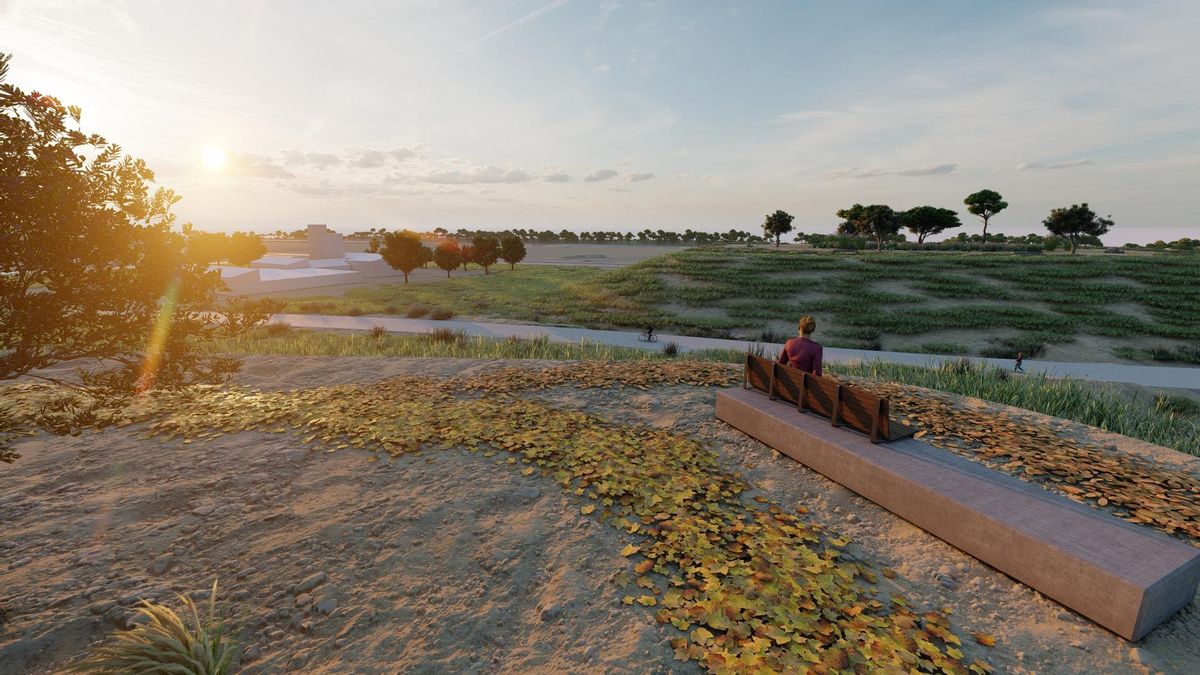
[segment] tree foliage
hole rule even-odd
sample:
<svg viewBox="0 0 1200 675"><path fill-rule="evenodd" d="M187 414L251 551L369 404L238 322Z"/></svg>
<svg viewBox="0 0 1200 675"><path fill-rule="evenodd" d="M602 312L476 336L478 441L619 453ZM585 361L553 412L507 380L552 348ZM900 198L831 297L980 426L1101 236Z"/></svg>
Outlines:
<svg viewBox="0 0 1200 675"><path fill-rule="evenodd" d="M428 247L424 246L418 233L407 230L397 232L387 232L383 237L383 243L379 251L383 259L391 267L402 272L406 285L410 273L427 262L429 254Z"/></svg>
<svg viewBox="0 0 1200 675"><path fill-rule="evenodd" d="M446 240L437 246L433 253L433 261L438 267L446 272L449 279L451 272L463 263L463 253L461 248L456 241L450 240Z"/></svg>
<svg viewBox="0 0 1200 675"><path fill-rule="evenodd" d="M860 204L855 204L850 208L837 211L836 215L844 220L838 227L838 234L867 237L876 240L877 250L882 250L884 240L899 233L901 226L900 216L887 205L874 205L864 206Z"/></svg>
<svg viewBox="0 0 1200 675"><path fill-rule="evenodd" d="M488 234L479 234L472 238L472 261L479 265L484 269L485 275L489 273L489 267L497 261L500 252L499 250L500 244L498 239L494 235Z"/></svg>
<svg viewBox="0 0 1200 675"><path fill-rule="evenodd" d="M228 239L227 259L236 266L248 266L251 262L260 258L268 252L260 235L249 232L233 232Z"/></svg>
<svg viewBox="0 0 1200 675"><path fill-rule="evenodd" d="M918 244L923 243L928 236L939 234L949 229L960 227L961 223L957 214L954 210L930 206L919 206L900 213L901 224L918 237Z"/></svg>
<svg viewBox="0 0 1200 675"><path fill-rule="evenodd" d="M1100 217L1085 203L1063 208L1055 208L1043 222L1048 231L1052 234L1067 239L1070 244L1070 253L1075 254L1079 243L1086 238L1098 239L1101 235L1108 233L1114 223L1111 217Z"/></svg>
<svg viewBox="0 0 1200 675"><path fill-rule="evenodd" d="M984 189L965 197L964 202L970 213L981 218L983 222L983 240L986 244L987 236L987 229L990 218L1006 208L1008 204L998 192L988 189Z"/></svg>
<svg viewBox="0 0 1200 675"><path fill-rule="evenodd" d="M510 269L515 269L515 264L522 261L526 256L526 248L524 242L516 235L507 231L501 237L499 242L500 246L500 258L510 264Z"/></svg>
<svg viewBox="0 0 1200 675"><path fill-rule="evenodd" d="M5 81L10 57L0 53L0 378L10 378L63 361L86 358L116 361L119 370L91 377L93 383L144 387L220 379L236 369L237 361L196 354L194 342L208 335L237 330L273 309L265 304L239 304L213 316L215 293L221 286L220 276L188 253L186 236L175 228L170 208L179 198L166 188L152 189L154 175L142 160L131 158L99 135L79 131L80 109L38 92L27 93Z"/></svg>
<svg viewBox="0 0 1200 675"><path fill-rule="evenodd" d="M780 237L793 229L792 223L794 219L793 216L781 210L776 210L775 212L766 216L762 227L767 238L774 238L777 249L780 243Z"/></svg>

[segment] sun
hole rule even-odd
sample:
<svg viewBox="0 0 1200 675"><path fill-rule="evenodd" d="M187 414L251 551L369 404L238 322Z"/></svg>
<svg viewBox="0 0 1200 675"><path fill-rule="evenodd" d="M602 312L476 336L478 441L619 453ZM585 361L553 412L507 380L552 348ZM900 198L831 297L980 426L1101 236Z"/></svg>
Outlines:
<svg viewBox="0 0 1200 675"><path fill-rule="evenodd" d="M203 150L201 156L203 163L208 167L216 169L221 167L226 162L226 156L224 151L219 148L212 146L206 146Z"/></svg>

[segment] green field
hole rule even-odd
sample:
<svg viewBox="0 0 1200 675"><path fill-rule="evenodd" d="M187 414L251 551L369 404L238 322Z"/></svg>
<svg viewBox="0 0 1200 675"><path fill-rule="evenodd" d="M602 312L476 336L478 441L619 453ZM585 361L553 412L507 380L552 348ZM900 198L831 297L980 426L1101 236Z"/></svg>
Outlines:
<svg viewBox="0 0 1200 675"><path fill-rule="evenodd" d="M350 290L345 296L289 299L286 312L338 314L421 314L440 307L458 316L579 325L601 328L631 328L654 325L659 331L779 342L791 334L797 316L812 313L819 321L818 339L827 346L1008 357L1022 350L1028 358L1101 361L1119 359L1200 362L1200 257L1193 255L1093 255L1087 256L893 252L875 254L823 253L752 248L699 248L659 256L620 270L532 267L434 283Z"/></svg>

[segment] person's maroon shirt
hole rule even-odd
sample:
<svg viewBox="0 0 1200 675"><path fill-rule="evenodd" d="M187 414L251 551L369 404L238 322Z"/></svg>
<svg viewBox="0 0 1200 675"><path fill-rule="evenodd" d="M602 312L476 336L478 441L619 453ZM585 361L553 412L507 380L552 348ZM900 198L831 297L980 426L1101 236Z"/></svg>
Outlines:
<svg viewBox="0 0 1200 675"><path fill-rule="evenodd" d="M822 376L822 346L810 339L803 337L796 337L788 340L780 354L778 362L818 376Z"/></svg>

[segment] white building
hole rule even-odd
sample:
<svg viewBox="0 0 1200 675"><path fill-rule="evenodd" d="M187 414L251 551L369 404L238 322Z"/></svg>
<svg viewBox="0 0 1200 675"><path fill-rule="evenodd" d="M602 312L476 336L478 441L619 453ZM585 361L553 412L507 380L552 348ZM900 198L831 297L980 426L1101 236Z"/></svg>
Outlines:
<svg viewBox="0 0 1200 675"><path fill-rule="evenodd" d="M393 276L394 272L377 253L346 253L342 236L329 230L322 224L310 224L307 228L308 256L267 255L251 262L249 267L216 266L230 292L236 295L253 295L318 288L327 286L358 283L370 278Z"/></svg>

